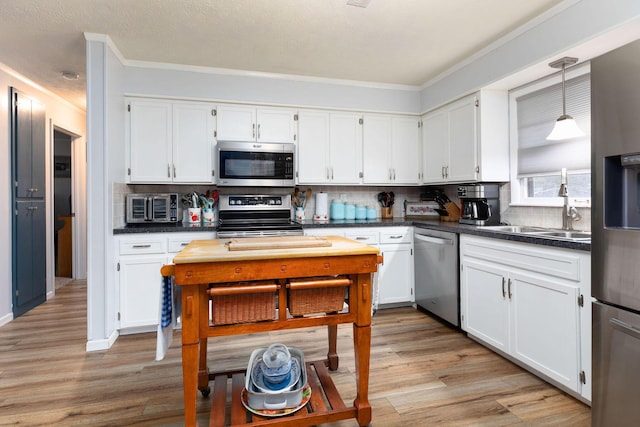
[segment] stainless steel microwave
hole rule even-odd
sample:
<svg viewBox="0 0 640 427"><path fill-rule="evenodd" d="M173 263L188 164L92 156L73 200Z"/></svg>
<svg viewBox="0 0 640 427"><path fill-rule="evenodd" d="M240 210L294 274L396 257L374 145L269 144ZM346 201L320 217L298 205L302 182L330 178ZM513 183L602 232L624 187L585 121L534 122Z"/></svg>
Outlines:
<svg viewBox="0 0 640 427"><path fill-rule="evenodd" d="M127 223L167 223L178 222L179 217L178 200L178 193L165 193L163 194L128 194L126 197L126 219Z"/></svg>
<svg viewBox="0 0 640 427"><path fill-rule="evenodd" d="M274 187L291 187L295 186L294 177L294 165L295 145L290 143L266 143L219 141L217 146L218 180L218 186L251 186Z"/></svg>

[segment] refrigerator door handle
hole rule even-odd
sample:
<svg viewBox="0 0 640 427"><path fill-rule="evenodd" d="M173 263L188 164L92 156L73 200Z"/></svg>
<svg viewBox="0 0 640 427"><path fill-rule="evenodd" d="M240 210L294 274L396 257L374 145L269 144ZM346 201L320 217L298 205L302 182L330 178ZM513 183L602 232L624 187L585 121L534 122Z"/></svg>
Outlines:
<svg viewBox="0 0 640 427"><path fill-rule="evenodd" d="M610 318L609 321L612 327L620 331L637 339L640 339L640 330L626 323L615 318Z"/></svg>

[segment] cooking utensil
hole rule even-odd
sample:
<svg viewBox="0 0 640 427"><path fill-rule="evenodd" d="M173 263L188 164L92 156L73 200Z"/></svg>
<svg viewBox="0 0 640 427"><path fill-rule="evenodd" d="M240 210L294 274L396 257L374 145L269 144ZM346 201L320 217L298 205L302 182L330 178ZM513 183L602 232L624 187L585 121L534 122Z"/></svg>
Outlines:
<svg viewBox="0 0 640 427"><path fill-rule="evenodd" d="M380 203L382 207L385 207L386 194L384 192L380 192L379 194L378 192L378 202Z"/></svg>

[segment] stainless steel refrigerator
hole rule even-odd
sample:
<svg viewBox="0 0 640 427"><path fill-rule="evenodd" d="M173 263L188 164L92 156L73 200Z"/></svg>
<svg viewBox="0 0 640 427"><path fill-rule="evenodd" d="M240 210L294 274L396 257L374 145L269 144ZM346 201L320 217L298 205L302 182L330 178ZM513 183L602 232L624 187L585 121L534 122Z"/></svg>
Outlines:
<svg viewBox="0 0 640 427"><path fill-rule="evenodd" d="M593 371L592 426L640 426L640 308L640 41L635 41L591 61L592 155L592 186L593 190L592 227L592 295L597 301L593 306Z"/></svg>

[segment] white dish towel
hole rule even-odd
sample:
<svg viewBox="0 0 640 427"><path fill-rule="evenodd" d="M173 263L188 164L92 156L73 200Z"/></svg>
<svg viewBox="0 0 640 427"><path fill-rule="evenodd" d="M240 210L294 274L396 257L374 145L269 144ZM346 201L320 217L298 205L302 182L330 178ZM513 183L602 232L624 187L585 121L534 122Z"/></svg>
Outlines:
<svg viewBox="0 0 640 427"><path fill-rule="evenodd" d="M157 331L157 339L156 360L158 361L164 358L172 341L173 333L173 298L172 293L173 281L173 277L163 277L161 282L160 315L160 320Z"/></svg>

